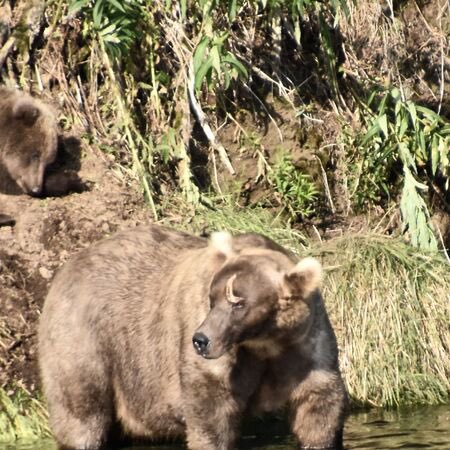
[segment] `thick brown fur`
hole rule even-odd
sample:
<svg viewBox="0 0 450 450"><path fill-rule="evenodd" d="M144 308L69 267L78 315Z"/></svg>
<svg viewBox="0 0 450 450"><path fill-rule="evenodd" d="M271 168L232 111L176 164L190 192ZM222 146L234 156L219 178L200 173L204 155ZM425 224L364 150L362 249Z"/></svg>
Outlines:
<svg viewBox="0 0 450 450"><path fill-rule="evenodd" d="M1 191L8 193L26 193L32 195L39 195L43 188L45 168L54 161L57 153L58 139L57 121L51 108L40 101L20 91L0 86L0 165Z"/></svg>
<svg viewBox="0 0 450 450"><path fill-rule="evenodd" d="M56 276L45 303L39 330L39 352L42 381L49 408L52 430L61 446L76 449L98 449L106 444L117 424L130 437L153 439L185 437L190 450L230 450L234 448L241 418L247 414L260 414L288 406L292 430L301 446L308 448L336 448L341 443L346 394L338 367L336 342L319 291L321 269L318 261L308 258L299 262L295 256L269 239L255 234L233 236L223 233L213 236L212 241L157 226L148 226L117 234L77 254ZM202 346L202 339L208 338L208 345Z"/></svg>

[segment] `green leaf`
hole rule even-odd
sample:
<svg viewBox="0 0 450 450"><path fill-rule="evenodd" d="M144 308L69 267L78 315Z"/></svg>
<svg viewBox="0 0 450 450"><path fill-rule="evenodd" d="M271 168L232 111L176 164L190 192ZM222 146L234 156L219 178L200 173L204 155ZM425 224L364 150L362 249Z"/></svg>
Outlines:
<svg viewBox="0 0 450 450"><path fill-rule="evenodd" d="M437 251L437 242L429 222L429 212L423 199L418 192L424 185L418 182L413 176L410 170L405 165L404 170L405 178L400 207L402 218L404 231L408 231L413 246L426 250L433 251Z"/></svg>
<svg viewBox="0 0 450 450"><path fill-rule="evenodd" d="M236 67L236 68L240 74L247 78L248 76L248 72L246 68L235 56L230 53L227 54L227 55L222 58L222 61Z"/></svg>
<svg viewBox="0 0 450 450"><path fill-rule="evenodd" d="M398 136L398 139L402 139L406 132L408 128L409 122L408 117L403 112L398 116L400 119L397 125L399 128L397 132Z"/></svg>
<svg viewBox="0 0 450 450"><path fill-rule="evenodd" d="M300 23L297 19L295 22L294 29L294 37L297 44L298 45L302 44L301 43L301 30Z"/></svg>
<svg viewBox="0 0 450 450"><path fill-rule="evenodd" d="M391 97L396 101L401 101L401 93L399 89L397 88L392 88L390 92Z"/></svg>
<svg viewBox="0 0 450 450"><path fill-rule="evenodd" d="M231 0L229 3L228 13L228 17L231 22L235 20L237 11L237 0Z"/></svg>
<svg viewBox="0 0 450 450"><path fill-rule="evenodd" d="M197 73L201 66L202 66L206 50L206 49L211 41L209 37L204 37L200 42L197 47L194 53L193 60L194 73Z"/></svg>
<svg viewBox="0 0 450 450"><path fill-rule="evenodd" d="M221 60L219 52L219 47L217 46L212 47L212 48L210 52L210 56L213 68L217 72L218 76L219 78L221 74Z"/></svg>
<svg viewBox="0 0 450 450"><path fill-rule="evenodd" d="M180 0L181 14L182 19L184 20L186 19L187 7L187 0Z"/></svg>
<svg viewBox="0 0 450 450"><path fill-rule="evenodd" d="M398 149L400 158L402 161L404 166L404 170L406 168L409 170L411 167L416 172L416 168L415 161L406 143L402 142L401 141L398 145Z"/></svg>
<svg viewBox="0 0 450 450"><path fill-rule="evenodd" d="M419 147L421 151L424 158L426 158L426 148L425 135L422 129L420 129L418 136L419 139L418 140Z"/></svg>
<svg viewBox="0 0 450 450"><path fill-rule="evenodd" d="M229 87L231 82L231 76L229 71L224 71L224 84L223 86L226 91Z"/></svg>
<svg viewBox="0 0 450 450"><path fill-rule="evenodd" d="M221 35L214 37L213 42L212 40L213 46L222 47L225 42L228 38L229 37L229 33L222 33Z"/></svg>
<svg viewBox="0 0 450 450"><path fill-rule="evenodd" d="M417 127L417 113L416 108L414 103L410 101L407 102L407 107L410 115L412 124L415 130Z"/></svg>
<svg viewBox="0 0 450 450"><path fill-rule="evenodd" d="M195 89L198 90L200 89L204 79L209 71L212 69L212 58L210 55L207 60L201 65L196 73L195 78Z"/></svg>
<svg viewBox="0 0 450 450"><path fill-rule="evenodd" d="M439 166L440 158L440 153L438 143L438 136L434 135L431 142L431 160L432 174L435 175Z"/></svg>
<svg viewBox="0 0 450 450"><path fill-rule="evenodd" d="M370 141L371 141L373 137L379 135L380 130L380 126L378 120L375 120L372 125L363 137L362 144L364 146Z"/></svg>
<svg viewBox="0 0 450 450"><path fill-rule="evenodd" d="M447 174L450 175L450 150L449 145L450 143L448 139L441 139L439 140L438 149L440 157L442 171Z"/></svg>
<svg viewBox="0 0 450 450"><path fill-rule="evenodd" d="M103 10L103 1L99 0L97 0L93 9L93 21L95 28L99 29L101 26L102 21L103 17L102 18Z"/></svg>
<svg viewBox="0 0 450 450"><path fill-rule="evenodd" d="M400 100L394 100L395 102L394 113L396 120L400 114L401 113L403 104L402 103Z"/></svg>
<svg viewBox="0 0 450 450"><path fill-rule="evenodd" d="M387 122L387 118L386 114L384 114L377 119L377 120L379 127L383 133L384 134L384 138L387 139L389 135Z"/></svg>
<svg viewBox="0 0 450 450"><path fill-rule="evenodd" d="M440 116L430 109L422 106L416 105L416 109L419 113L420 112L429 118L436 118L440 119Z"/></svg>
<svg viewBox="0 0 450 450"><path fill-rule="evenodd" d="M89 4L89 0L81 0L77 1L74 1L69 3L68 11L68 15L74 15L78 12L84 8Z"/></svg>
<svg viewBox="0 0 450 450"><path fill-rule="evenodd" d="M124 8L123 5L116 0L108 0L115 8L123 13L127 13L126 12Z"/></svg>

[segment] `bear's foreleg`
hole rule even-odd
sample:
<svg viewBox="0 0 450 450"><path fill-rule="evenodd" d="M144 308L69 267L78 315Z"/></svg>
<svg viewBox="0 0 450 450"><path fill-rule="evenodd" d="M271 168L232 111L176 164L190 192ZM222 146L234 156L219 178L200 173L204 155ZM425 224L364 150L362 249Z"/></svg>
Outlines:
<svg viewBox="0 0 450 450"><path fill-rule="evenodd" d="M291 423L292 430L299 442L301 448L310 449L342 449L342 433L346 400L346 392L340 375L336 372L321 370L314 370L292 391L290 399Z"/></svg>
<svg viewBox="0 0 450 450"><path fill-rule="evenodd" d="M186 418L186 427L188 450L233 450L240 425L240 409L231 396L225 395L219 387L214 396L207 397L197 393L185 408Z"/></svg>

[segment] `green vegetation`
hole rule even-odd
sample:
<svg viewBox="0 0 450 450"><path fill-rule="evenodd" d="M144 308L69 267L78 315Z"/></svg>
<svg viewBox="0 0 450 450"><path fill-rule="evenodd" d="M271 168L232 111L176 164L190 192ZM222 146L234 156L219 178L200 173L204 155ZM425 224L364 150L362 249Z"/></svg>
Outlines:
<svg viewBox="0 0 450 450"><path fill-rule="evenodd" d="M275 165L269 175L269 178L274 185L275 191L281 195L281 203L287 211L290 219L294 221L299 217L309 217L315 210L314 204L317 200L319 193L309 175L303 173L295 167L289 156L283 155Z"/></svg>
<svg viewBox="0 0 450 450"><path fill-rule="evenodd" d="M395 88L381 93L377 90L373 92L362 112L367 131L354 142L352 163L357 166L352 188L357 205L361 208L365 202L380 203L382 198L392 198L401 193L400 205L404 231L408 230L413 246L428 250L437 250L437 242L429 223L430 213L422 194L430 188L438 175L444 179L442 189L448 192L450 171L450 124L433 111L404 98L399 89ZM404 186L399 187L401 180Z"/></svg>
<svg viewBox="0 0 450 450"><path fill-rule="evenodd" d="M190 232L199 232L205 230L209 231L226 230L236 234L242 232L253 232L262 234L267 236L289 249L295 251L307 245L308 240L305 235L286 224L282 220L280 216L274 218L268 211L263 208L258 207L254 208L237 208L226 204L216 209L204 211L201 215L196 215L188 226Z"/></svg>
<svg viewBox="0 0 450 450"><path fill-rule="evenodd" d="M48 416L44 405L40 400L32 397L26 390L20 387L6 390L0 388L0 443L5 442L11 442L17 440L30 441L51 436L48 426Z"/></svg>
<svg viewBox="0 0 450 450"><path fill-rule="evenodd" d="M245 133L238 116L242 111L276 126L281 143L284 138L271 97L278 98L293 115L299 110L308 112L298 116L298 127L303 129L332 111L341 130L323 130L330 136L324 147L331 149L343 142L338 164L346 166L335 185L348 183L348 198L342 198L347 210L360 212L373 207L389 208L393 204L401 212L403 229L412 245L424 249L436 249L438 245L430 221L434 196L439 196L448 206L449 146L449 126L441 112L445 91L443 60L448 41L445 34L446 18L444 8L439 28L432 28L439 45L429 39L416 51L404 40L407 24L401 23L399 11L409 9L408 1L383 9L373 0L358 2L347 0L196 0L158 1L60 0L43 4L22 0L27 5L15 22L28 25L15 28L0 52L0 73L4 79L11 78L25 88L35 85L41 91L51 84L60 86L59 99L64 105L65 127L82 126L89 141L114 155L120 176L136 179L156 218L164 215L163 200L167 175L173 179L169 189L179 190L184 199L196 207L202 203L210 187L221 193L217 172L224 169L232 176L236 173L232 156L221 142L220 129L235 124ZM317 192L319 186L293 170L288 159L278 165L269 153L257 183L269 182L279 194L291 221L319 213L317 197L327 198L334 214L333 197L342 193ZM414 93L419 70L441 71L439 83L426 85L436 103L433 108L424 107ZM206 188L196 177L191 155L199 149L207 153L212 180ZM383 67L366 64L356 55L369 34L374 58L383 61ZM411 68L411 64L425 49L432 66ZM399 46L395 58L387 49ZM40 26L45 32L41 37L36 34ZM434 25L427 22L424 27L430 30ZM421 12L418 20L427 20Z"/></svg>

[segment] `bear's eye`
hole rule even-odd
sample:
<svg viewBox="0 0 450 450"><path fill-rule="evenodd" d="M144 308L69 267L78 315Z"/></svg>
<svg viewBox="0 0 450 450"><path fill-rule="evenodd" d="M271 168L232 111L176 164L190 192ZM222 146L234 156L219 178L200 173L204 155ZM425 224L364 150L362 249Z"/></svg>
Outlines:
<svg viewBox="0 0 450 450"><path fill-rule="evenodd" d="M32 162L36 162L40 160L40 156L39 152L36 151L31 154L30 159Z"/></svg>
<svg viewBox="0 0 450 450"><path fill-rule="evenodd" d="M241 297L234 298L236 299L231 305L233 310L238 309L242 309L245 305L245 300Z"/></svg>

